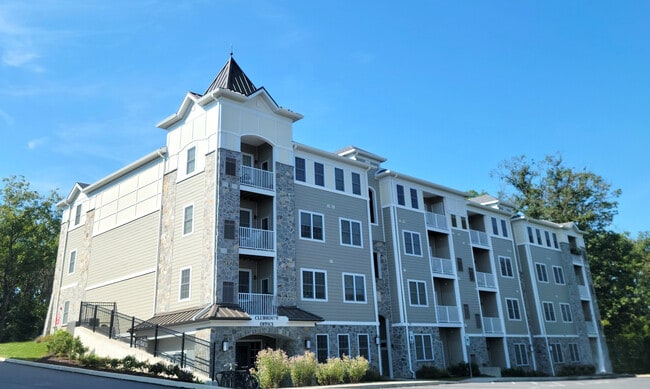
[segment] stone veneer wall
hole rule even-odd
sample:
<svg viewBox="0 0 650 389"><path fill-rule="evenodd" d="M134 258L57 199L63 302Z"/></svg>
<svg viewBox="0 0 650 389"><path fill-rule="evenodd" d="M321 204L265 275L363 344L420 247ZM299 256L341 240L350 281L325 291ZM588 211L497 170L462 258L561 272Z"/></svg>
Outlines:
<svg viewBox="0 0 650 389"><path fill-rule="evenodd" d="M400 326L398 327L392 327L390 331L391 340L392 358L393 376L397 378L414 378L414 373L423 366L434 366L438 368L445 368L443 354L443 346L438 327L420 326ZM416 356L415 345L410 339L411 332L414 335L431 335L432 339L433 360L429 361L416 361ZM410 356L411 364L409 369L409 347L410 349Z"/></svg>
<svg viewBox="0 0 650 389"><path fill-rule="evenodd" d="M545 373L550 375L552 374L550 365L550 361L549 344L546 340L546 338L540 337L533 337L533 352L535 353L535 357L537 365L537 370Z"/></svg>
<svg viewBox="0 0 650 389"><path fill-rule="evenodd" d="M161 202L161 220L160 231L159 254L157 268L157 289L155 292L155 313L168 311L170 301L172 282L171 265L172 267L174 240L174 227L176 192L176 186L177 170L167 173L163 178Z"/></svg>
<svg viewBox="0 0 650 389"><path fill-rule="evenodd" d="M378 257L378 262L381 274L381 278L375 279L376 283L378 314L384 317L389 323L392 322L392 317L391 304L392 298L389 281L390 279L390 272L386 255L386 246L385 242L377 241L373 241L373 252L377 253Z"/></svg>
<svg viewBox="0 0 650 389"><path fill-rule="evenodd" d="M487 366L490 364L488 351L487 350L487 344L485 336L470 336L469 357L471 361L479 366Z"/></svg>
<svg viewBox="0 0 650 389"><path fill-rule="evenodd" d="M510 360L510 364L511 368L521 368L527 370L535 370L534 368L535 364L533 362L534 355L531 351L532 346L529 338L525 336L517 337L506 337L506 345L508 353ZM515 344L526 344L527 348L528 365L520 366L516 365L516 355Z"/></svg>
<svg viewBox="0 0 650 389"><path fill-rule="evenodd" d="M51 333L54 327L56 319L56 316L59 312L60 298L61 278L64 271L65 259L64 259L67 241L69 222L61 223L61 226L59 236L58 249L52 288L52 294L43 333L45 335Z"/></svg>
<svg viewBox="0 0 650 389"><path fill-rule="evenodd" d="M202 218L204 227L202 233L202 245L201 250L202 254L201 271L201 293L200 298L201 304L207 304L212 301L213 291L214 258L215 256L214 244L215 240L215 217L214 212L215 208L216 196L215 188L216 180L215 170L216 166L216 157L214 151L206 156L205 163L204 186L204 194L203 199L204 205Z"/></svg>
<svg viewBox="0 0 650 389"><path fill-rule="evenodd" d="M292 166L276 162L275 166L276 188L276 196L275 200L276 204L275 227L276 233L277 283L276 288L278 305L283 306L297 306L298 286L296 267L296 218L295 207L294 170Z"/></svg>

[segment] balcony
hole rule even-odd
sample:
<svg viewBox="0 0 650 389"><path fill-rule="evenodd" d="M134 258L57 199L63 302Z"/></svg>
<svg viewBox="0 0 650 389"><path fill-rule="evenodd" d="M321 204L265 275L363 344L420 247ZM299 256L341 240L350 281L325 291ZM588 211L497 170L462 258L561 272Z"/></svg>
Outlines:
<svg viewBox="0 0 650 389"><path fill-rule="evenodd" d="M482 231L474 230L470 230L470 239L472 244L487 247L489 247L489 242L487 233Z"/></svg>
<svg viewBox="0 0 650 389"><path fill-rule="evenodd" d="M593 321L585 321L588 336L593 337L594 337L598 336L598 332L597 330L596 323Z"/></svg>
<svg viewBox="0 0 650 389"><path fill-rule="evenodd" d="M579 293L581 301L582 300L590 300L589 290L588 290L587 286L583 285L578 285Z"/></svg>
<svg viewBox="0 0 650 389"><path fill-rule="evenodd" d="M441 258L431 257L430 260L431 268L433 273L448 276L455 276L455 273L452 261L449 259L445 259Z"/></svg>
<svg viewBox="0 0 650 389"><path fill-rule="evenodd" d="M426 222L426 226L429 227L441 230L448 230L447 221L445 215L435 213L431 212L426 212L425 215Z"/></svg>
<svg viewBox="0 0 650 389"><path fill-rule="evenodd" d="M273 251L274 249L274 244L275 240L274 235L274 231L258 229L246 227L239 227L239 234L240 248L252 249L254 250Z"/></svg>
<svg viewBox="0 0 650 389"><path fill-rule="evenodd" d="M584 262L583 257L582 255L577 255L572 253L571 255L573 264L579 266L584 266Z"/></svg>
<svg viewBox="0 0 650 389"><path fill-rule="evenodd" d="M274 189L274 177L273 172L259 169L248 166L242 165L241 168L240 184L261 189L273 191Z"/></svg>
<svg viewBox="0 0 650 389"><path fill-rule="evenodd" d="M461 322L458 307L454 306L447 306L437 305L436 307L437 323L460 324Z"/></svg>
<svg viewBox="0 0 650 389"><path fill-rule="evenodd" d="M239 306L247 313L253 315L277 315L276 296L271 294L243 293L239 293Z"/></svg>
<svg viewBox="0 0 650 389"><path fill-rule="evenodd" d="M475 272L475 276L477 285L480 288L493 290L497 290L496 278L492 273Z"/></svg>
<svg viewBox="0 0 650 389"><path fill-rule="evenodd" d="M503 329L501 325L501 321L499 317L483 317L483 325L484 333L489 334L502 334L504 333Z"/></svg>

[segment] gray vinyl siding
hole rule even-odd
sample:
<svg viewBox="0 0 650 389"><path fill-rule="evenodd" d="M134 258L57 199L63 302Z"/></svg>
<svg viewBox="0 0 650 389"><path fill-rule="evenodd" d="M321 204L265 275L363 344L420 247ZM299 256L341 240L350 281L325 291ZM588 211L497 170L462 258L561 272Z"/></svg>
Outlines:
<svg viewBox="0 0 650 389"><path fill-rule="evenodd" d="M491 236L491 240L493 252L493 258L495 262L496 276L500 294L502 310L501 315L504 319L505 327L506 334L528 334L528 329L526 322L524 304L519 287L519 269L513 249L513 244L511 240ZM518 301L521 320L509 320L506 298L517 299ZM506 277L502 276L499 257L501 256L510 258L513 272L513 278Z"/></svg>
<svg viewBox="0 0 650 389"><path fill-rule="evenodd" d="M118 312L127 315L146 320L153 315L153 307L155 284L155 274L154 272L89 290L86 293L86 301L101 301L116 302Z"/></svg>
<svg viewBox="0 0 650 389"><path fill-rule="evenodd" d="M76 284L79 280L81 271L80 261L83 248L84 234L84 228L76 228L68 233L65 252L63 259L62 275L63 273L62 284L64 286L72 284ZM76 259L74 272L72 274L68 274L70 257L71 252L76 250Z"/></svg>
<svg viewBox="0 0 650 389"><path fill-rule="evenodd" d="M298 307L323 317L326 321L376 321L372 283L374 279L372 269L372 247L369 241L368 217L366 200L302 185L295 185L296 197L296 275L298 282ZM327 275L327 301L318 301L302 300L301 268L325 271ZM305 211L322 214L324 218L324 242L300 239L300 211ZM365 285L366 303L344 303L343 292L343 273L361 274L365 276ZM362 239L363 248L340 245L340 218L350 219L361 223Z"/></svg>
<svg viewBox="0 0 650 389"><path fill-rule="evenodd" d="M93 238L89 265L88 286L104 282L155 268L157 259L159 212L155 212L126 224L108 231Z"/></svg>
<svg viewBox="0 0 650 389"><path fill-rule="evenodd" d="M543 314L538 311L535 295L531 282L536 282L536 276L535 271L528 266L528 260L526 252L526 245L518 245L517 249L520 260L518 261L518 265L521 265L522 289L523 289L524 299L526 305L528 320L530 327L530 331L532 335L541 335L540 323L539 319L541 314L543 320Z"/></svg>
<svg viewBox="0 0 650 389"><path fill-rule="evenodd" d="M468 319L463 319L466 325L466 332L470 334L482 334L482 328L476 326L475 314L480 314L480 305L475 281L470 281L468 267L474 267L472 251L470 241L469 232L465 230L452 228L452 238L455 256L454 261L457 258L462 258L463 266L463 271L458 271L458 277L461 311L463 316L463 304L468 304L470 315Z"/></svg>

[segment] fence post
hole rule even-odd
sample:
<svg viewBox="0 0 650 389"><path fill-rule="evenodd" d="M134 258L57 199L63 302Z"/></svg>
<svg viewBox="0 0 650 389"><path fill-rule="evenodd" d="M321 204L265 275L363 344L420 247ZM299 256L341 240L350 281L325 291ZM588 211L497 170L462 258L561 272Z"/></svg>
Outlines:
<svg viewBox="0 0 650 389"><path fill-rule="evenodd" d="M86 303L82 301L80 307L79 315L79 319L77 323L77 325L80 325L82 321L83 313L84 309L86 305Z"/></svg>
<svg viewBox="0 0 650 389"><path fill-rule="evenodd" d="M133 343L135 334L134 325L135 327L135 318L136 317L132 316L131 326L130 335L130 347L133 347Z"/></svg>
<svg viewBox="0 0 650 389"><path fill-rule="evenodd" d="M182 335L181 344L181 354L180 367L183 368L185 367L184 362L185 358L185 354L184 350L185 346L185 334L183 331Z"/></svg>
<svg viewBox="0 0 650 389"><path fill-rule="evenodd" d="M110 339L112 338L114 323L114 318L115 310L111 310L110 323L109 327L108 338Z"/></svg>
<svg viewBox="0 0 650 389"><path fill-rule="evenodd" d="M93 322L92 327L92 331L94 332L96 331L97 319L97 314L98 306L96 305L94 305Z"/></svg>
<svg viewBox="0 0 650 389"><path fill-rule="evenodd" d="M154 345L154 349L153 356L156 357L157 357L158 349L158 324L155 325Z"/></svg>
<svg viewBox="0 0 650 389"><path fill-rule="evenodd" d="M212 381L216 381L217 369L215 368L216 350L216 342L211 342L211 346L209 362L210 376Z"/></svg>

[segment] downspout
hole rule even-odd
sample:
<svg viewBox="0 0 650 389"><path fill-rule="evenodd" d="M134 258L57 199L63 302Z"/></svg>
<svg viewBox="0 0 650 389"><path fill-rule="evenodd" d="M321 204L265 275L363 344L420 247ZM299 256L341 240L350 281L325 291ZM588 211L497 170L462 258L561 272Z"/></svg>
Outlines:
<svg viewBox="0 0 650 389"><path fill-rule="evenodd" d="M368 225L368 238L370 246L370 265L372 270L374 282L372 283L374 300L374 304L376 323L376 330L375 346L377 350L379 371L380 375L383 374L381 348L381 342L377 342L376 339L380 339L379 311L377 297L377 274L375 273L374 262L374 248L372 232L372 224L370 218L370 213L374 211L370 207L369 199L365 199L368 205L368 210L369 210L367 219ZM369 186L368 179L368 173L371 169L371 165L366 168L365 180L366 178L366 194L368 191ZM378 266L381 266L380 262L378 257ZM379 215L376 215L378 220Z"/></svg>

